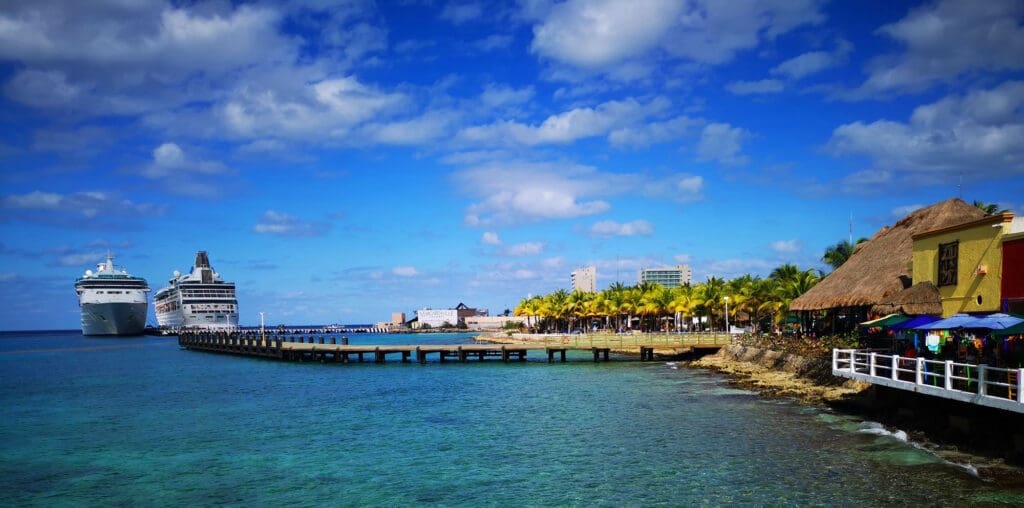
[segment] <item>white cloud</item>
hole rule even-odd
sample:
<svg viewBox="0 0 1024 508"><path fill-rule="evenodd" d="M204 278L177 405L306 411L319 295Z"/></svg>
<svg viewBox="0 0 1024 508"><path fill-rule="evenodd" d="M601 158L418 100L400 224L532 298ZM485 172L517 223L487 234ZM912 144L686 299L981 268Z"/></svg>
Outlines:
<svg viewBox="0 0 1024 508"><path fill-rule="evenodd" d="M771 242L770 247L771 250L779 254L792 254L798 252L800 249L800 242L794 239L792 240L780 240Z"/></svg>
<svg viewBox="0 0 1024 508"><path fill-rule="evenodd" d="M492 34L482 39L478 40L473 43L473 47L481 51L487 52L510 47L514 40L512 36L497 34Z"/></svg>
<svg viewBox="0 0 1024 508"><path fill-rule="evenodd" d="M898 22L882 26L877 32L906 46L904 53L877 58L869 67L870 76L855 94L855 98L864 98L883 91L912 91L924 88L935 82L949 80L974 71L1018 70L1024 68L1024 4L1015 0L990 0L982 2L967 2L956 0L944 0L915 8Z"/></svg>
<svg viewBox="0 0 1024 508"><path fill-rule="evenodd" d="M481 243L488 245L499 245L502 243L497 233L489 231L483 233L481 240Z"/></svg>
<svg viewBox="0 0 1024 508"><path fill-rule="evenodd" d="M744 129L723 123L713 123L706 126L703 130L696 149L698 161L714 161L726 166L739 166L747 163L749 158L741 153L742 148L741 143L748 135Z"/></svg>
<svg viewBox="0 0 1024 508"><path fill-rule="evenodd" d="M650 236L654 231L654 227L648 221L642 220L637 220L625 223L620 223L609 220L598 222L592 225L589 231L591 235L603 237L622 236Z"/></svg>
<svg viewBox="0 0 1024 508"><path fill-rule="evenodd" d="M791 80L798 80L810 75L821 71L834 65L836 59L834 54L823 51L815 51L811 52L807 52L783 62L771 70L771 74L782 76Z"/></svg>
<svg viewBox="0 0 1024 508"><path fill-rule="evenodd" d="M949 96L934 103L916 107L907 123L885 120L870 123L856 122L837 127L826 146L835 155L864 155L873 161L876 169L857 175L859 179L884 177L889 172L929 183L960 172L989 177L1004 177L1015 174L1024 174L1024 129L1024 81L1007 82L988 90L975 90L963 96Z"/></svg>
<svg viewBox="0 0 1024 508"><path fill-rule="evenodd" d="M95 252L78 253L66 254L59 257L58 262L60 266L76 267L93 265L105 259L105 252L93 251Z"/></svg>
<svg viewBox="0 0 1024 508"><path fill-rule="evenodd" d="M502 161L482 165L457 171L453 177L459 189L470 195L478 197L479 201L470 205L465 216L466 224L472 226L487 226L493 224L517 224L553 219L577 218L605 212L612 207L605 198L625 194L638 195L686 203L702 199L703 178L698 175L678 174L655 176L625 172L603 172L591 167L568 163L554 163Z"/></svg>
<svg viewBox="0 0 1024 508"><path fill-rule="evenodd" d="M454 2L449 2L442 11L439 17L452 23L457 25L462 24L479 19L483 16L484 10L483 5L477 2L460 3Z"/></svg>
<svg viewBox="0 0 1024 508"><path fill-rule="evenodd" d="M686 116L681 116L663 121L655 121L616 129L609 133L608 140L615 147L645 147L655 144L682 139L691 128L701 124L702 120L690 118Z"/></svg>
<svg viewBox="0 0 1024 508"><path fill-rule="evenodd" d="M543 252L545 248L545 244L541 242L525 242L522 243L510 245L504 250L504 254L510 256L532 256L537 255Z"/></svg>
<svg viewBox="0 0 1024 508"><path fill-rule="evenodd" d="M557 218L572 218L604 212L610 207L604 200L587 198L606 192L599 173L588 167L569 165L526 163L510 163L489 165L461 171L454 176L463 191L482 197L483 201L471 205L467 211L466 222L472 226L494 223L518 223Z"/></svg>
<svg viewBox="0 0 1024 508"><path fill-rule="evenodd" d="M703 199L703 190L704 184L703 177L696 175L681 175L676 182L676 191L677 189L676 199L682 202L689 202L698 201Z"/></svg>
<svg viewBox="0 0 1024 508"><path fill-rule="evenodd" d="M644 0L631 2L570 0L553 6L543 12L530 8L541 20L535 26L531 51L543 58L589 72L605 72L627 79L644 78L660 66L652 63L665 59L682 59L705 64L719 64L729 61L740 51L749 49L803 24L820 22L824 19L816 0L755 0L748 2L741 9L727 2L699 0L688 3L665 0ZM620 72L623 67L629 67L628 72Z"/></svg>
<svg viewBox="0 0 1024 508"><path fill-rule="evenodd" d="M489 83L485 87L480 97L480 102L485 106L489 108L497 108L509 106L516 106L524 104L530 101L535 96L535 91L533 87L529 86L518 89L508 86L493 83Z"/></svg>
<svg viewBox="0 0 1024 508"><path fill-rule="evenodd" d="M415 267L411 266L400 266L392 269L392 273L397 276L404 277L414 277L419 275L419 271Z"/></svg>
<svg viewBox="0 0 1024 508"><path fill-rule="evenodd" d="M142 169L141 174L146 177L153 179L180 176L186 173L194 173L211 175L225 173L229 171L222 163L214 161L190 159L176 143L166 142L154 149L152 153L153 161Z"/></svg>
<svg viewBox="0 0 1024 508"><path fill-rule="evenodd" d="M728 259L715 261L709 264L706 269L707 275L728 279L735 278L747 274L766 273L775 268L776 263L768 260L752 258L750 259Z"/></svg>
<svg viewBox="0 0 1024 508"><path fill-rule="evenodd" d="M123 217L159 215L166 211L166 207L149 204L139 204L125 199L121 199L110 193L93 191L68 194L63 194L39 191L34 191L26 194L12 194L0 198L0 206L8 209L41 212L51 212L82 216L88 218L114 216Z"/></svg>
<svg viewBox="0 0 1024 508"><path fill-rule="evenodd" d="M785 85L781 80L775 79L763 79L756 81L739 81L731 83L725 87L734 94L741 95L776 93L780 92L785 89Z"/></svg>
<svg viewBox="0 0 1024 508"><path fill-rule="evenodd" d="M674 261L680 264L690 264L692 261L692 257L688 254L678 254L673 257Z"/></svg>
<svg viewBox="0 0 1024 508"><path fill-rule="evenodd" d="M310 221L306 221L294 216L272 210L267 210L257 224L253 226L253 231L260 234L268 234L281 236L302 237L310 237L321 236L327 233L330 228L329 224L321 222Z"/></svg>
<svg viewBox="0 0 1024 508"><path fill-rule="evenodd" d="M608 101L594 108L577 108L555 115L550 116L539 125L529 125L513 121L499 121L485 125L464 128L457 135L461 141L475 145L484 144L517 144L530 146L545 144L568 144L580 139L607 135L611 131L632 125L667 107L667 101L658 99L645 103L630 98L620 101Z"/></svg>
<svg viewBox="0 0 1024 508"><path fill-rule="evenodd" d="M542 56L583 68L602 68L644 53L658 46L681 11L681 4L670 0L638 0L631 2L620 2L612 0L594 2L570 1L555 6L543 22L535 26L531 51Z"/></svg>
<svg viewBox="0 0 1024 508"><path fill-rule="evenodd" d="M353 77L321 80L305 84L297 90L290 90L291 95L285 96L272 89L243 88L221 108L221 115L225 124L233 133L247 137L290 137L300 139L346 139L354 128L370 120L380 123L381 119L399 111L408 101L403 94L385 92L361 83Z"/></svg>
<svg viewBox="0 0 1024 508"><path fill-rule="evenodd" d="M299 42L279 34L280 12L268 7L245 5L237 7L178 8L159 1L122 2L101 7L91 3L39 0L6 4L0 15L0 59L19 62L24 67L6 88L12 98L36 107L73 104L78 113L107 115L144 112L178 106L194 99L210 100L218 98L212 83L237 70L295 61Z"/></svg>
<svg viewBox="0 0 1024 508"><path fill-rule="evenodd" d="M897 207L891 210L892 216L898 218L902 218L910 214L915 211L924 207L926 205L918 204L911 204Z"/></svg>

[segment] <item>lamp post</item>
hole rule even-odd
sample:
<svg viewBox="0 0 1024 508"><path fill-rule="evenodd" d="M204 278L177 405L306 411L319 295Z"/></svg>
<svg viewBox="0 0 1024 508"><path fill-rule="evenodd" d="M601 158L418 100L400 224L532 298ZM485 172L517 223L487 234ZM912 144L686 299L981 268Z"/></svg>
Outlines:
<svg viewBox="0 0 1024 508"><path fill-rule="evenodd" d="M725 306L725 313L726 329L727 337L730 333L729 318L728 305L729 301L729 297L727 295L725 298L724 296Z"/></svg>
<svg viewBox="0 0 1024 508"><path fill-rule="evenodd" d="M260 325L261 335L261 339L265 341L265 331L264 316L264 312L260 312L261 326Z"/></svg>

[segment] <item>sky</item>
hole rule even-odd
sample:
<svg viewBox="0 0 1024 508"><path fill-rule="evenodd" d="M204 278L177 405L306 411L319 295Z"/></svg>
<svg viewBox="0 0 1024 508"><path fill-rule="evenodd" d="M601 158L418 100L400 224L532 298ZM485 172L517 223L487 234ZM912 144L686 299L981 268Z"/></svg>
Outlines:
<svg viewBox="0 0 1024 508"><path fill-rule="evenodd" d="M112 251L116 263L147 279L154 293L178 270L188 271L198 250L207 250L214 269L237 285L241 324L283 324L372 323L389 320L392 312L466 304L500 313L527 297L569 287L572 269L595 265L600 289L617 281L635 285L638 269L688 263L696 280L766 274L782 263L825 269L820 258L827 247L851 236L868 237L916 208L958 196L1024 213L1024 1L944 1L932 2L780 0L482 1L233 1L96 0L90 1L0 2L0 330L75 329L81 321L73 281Z"/></svg>

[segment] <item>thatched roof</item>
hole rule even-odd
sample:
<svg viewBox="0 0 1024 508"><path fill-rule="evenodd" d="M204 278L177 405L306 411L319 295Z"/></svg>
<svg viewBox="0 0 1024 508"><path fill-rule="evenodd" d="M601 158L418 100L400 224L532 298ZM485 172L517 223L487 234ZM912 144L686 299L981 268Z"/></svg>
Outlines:
<svg viewBox="0 0 1024 508"><path fill-rule="evenodd" d="M937 288L931 281L924 281L884 299L881 303L874 305L871 309L873 313L883 315L899 313L909 315L941 315L943 311L941 303L941 297Z"/></svg>
<svg viewBox="0 0 1024 508"><path fill-rule="evenodd" d="M792 302L789 309L797 311L819 310L832 308L876 305L906 288L912 274L913 241L912 235L975 220L985 216L983 211L959 199L954 198L918 210L903 218L890 227L884 227L867 241L859 245L849 259L810 290Z"/></svg>

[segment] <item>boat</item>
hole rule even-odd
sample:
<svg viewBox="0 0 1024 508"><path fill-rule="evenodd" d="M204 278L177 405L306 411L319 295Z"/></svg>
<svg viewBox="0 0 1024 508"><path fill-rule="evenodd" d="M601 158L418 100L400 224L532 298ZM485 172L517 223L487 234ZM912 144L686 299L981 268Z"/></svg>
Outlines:
<svg viewBox="0 0 1024 508"><path fill-rule="evenodd" d="M206 251L199 251L196 255L195 262L190 273L184 275L175 270L168 286L157 291L154 297L154 304L158 324L161 329L177 330L184 329L205 329L216 330L235 329L238 325L238 308L235 283L227 282L212 268Z"/></svg>
<svg viewBox="0 0 1024 508"><path fill-rule="evenodd" d="M115 267L113 263L114 256L108 253L105 262L97 264L96 272L87 269L83 276L75 280L75 287L81 311L81 323L83 335L107 335L126 336L141 335L144 330L148 308L147 292L151 291L145 279L131 275L123 268Z"/></svg>

